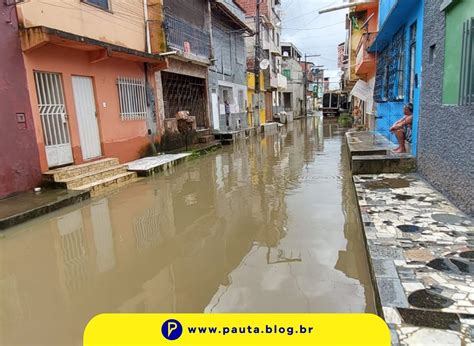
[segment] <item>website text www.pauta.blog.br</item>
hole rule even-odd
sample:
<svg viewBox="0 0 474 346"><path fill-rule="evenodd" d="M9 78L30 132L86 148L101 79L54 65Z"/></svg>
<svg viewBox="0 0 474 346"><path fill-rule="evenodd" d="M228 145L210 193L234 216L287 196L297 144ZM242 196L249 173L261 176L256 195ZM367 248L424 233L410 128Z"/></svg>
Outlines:
<svg viewBox="0 0 474 346"><path fill-rule="evenodd" d="M237 327L233 326L217 327L188 327L187 329L189 334L220 334L224 335L233 334L282 334L290 336L296 334L310 334L314 332L314 327L301 325L297 327L290 326L266 325L264 327L252 326L241 326Z"/></svg>

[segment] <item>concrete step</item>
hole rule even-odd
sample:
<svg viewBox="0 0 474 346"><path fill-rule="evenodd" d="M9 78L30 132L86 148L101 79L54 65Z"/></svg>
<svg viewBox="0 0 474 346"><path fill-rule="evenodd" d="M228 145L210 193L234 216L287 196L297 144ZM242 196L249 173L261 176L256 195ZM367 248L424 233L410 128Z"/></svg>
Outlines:
<svg viewBox="0 0 474 346"><path fill-rule="evenodd" d="M115 165L117 166L108 167L104 169L97 171L93 171L85 173L85 174L62 180L56 181L55 184L56 186L72 190L78 187L86 185L106 178L115 176L127 172L127 165Z"/></svg>
<svg viewBox="0 0 474 346"><path fill-rule="evenodd" d="M99 160L86 163L85 164L69 166L56 169L45 172L43 175L44 180L49 181L60 181L83 175L95 171L100 171L105 169L111 167L115 166L119 164L119 160L116 158L107 158Z"/></svg>
<svg viewBox="0 0 474 346"><path fill-rule="evenodd" d="M213 135L206 135L198 138L199 143L210 143L214 141L215 140L215 136Z"/></svg>
<svg viewBox="0 0 474 346"><path fill-rule="evenodd" d="M198 137L198 138L207 136L211 134L211 130L209 129L198 129L197 128L196 133Z"/></svg>
<svg viewBox="0 0 474 346"><path fill-rule="evenodd" d="M72 190L83 190L90 191L91 196L94 197L98 196L117 188L125 186L137 180L137 172L126 172L114 176L105 178L91 183L76 187Z"/></svg>
<svg viewBox="0 0 474 346"><path fill-rule="evenodd" d="M416 171L416 158L408 154L402 154L394 155L391 154L387 155L378 155L356 156L352 157L351 167L353 175L368 174L395 173L410 173Z"/></svg>

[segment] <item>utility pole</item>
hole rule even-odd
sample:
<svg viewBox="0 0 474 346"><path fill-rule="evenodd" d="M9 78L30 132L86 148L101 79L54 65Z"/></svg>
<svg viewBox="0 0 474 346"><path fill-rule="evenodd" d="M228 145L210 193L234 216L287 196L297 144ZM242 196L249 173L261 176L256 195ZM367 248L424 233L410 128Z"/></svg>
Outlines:
<svg viewBox="0 0 474 346"><path fill-rule="evenodd" d="M321 55L319 54L307 55L305 52L304 76L304 91L303 95L304 109L304 116L307 117L307 98L308 78L307 59L309 57L318 57Z"/></svg>
<svg viewBox="0 0 474 346"><path fill-rule="evenodd" d="M261 43L260 36L260 8L261 0L256 0L256 27L255 50L255 64L254 68L255 80L255 93L254 116L254 125L258 126L260 122L260 62Z"/></svg>

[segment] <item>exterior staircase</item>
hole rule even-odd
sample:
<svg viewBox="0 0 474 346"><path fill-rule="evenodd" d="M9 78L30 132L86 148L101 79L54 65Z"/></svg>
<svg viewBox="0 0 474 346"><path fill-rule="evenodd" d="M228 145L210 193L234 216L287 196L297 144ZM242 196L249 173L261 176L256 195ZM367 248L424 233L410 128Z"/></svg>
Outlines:
<svg viewBox="0 0 474 346"><path fill-rule="evenodd" d="M206 144L215 141L215 136L212 134L210 129L201 129L196 131L197 133L198 142L200 143L204 143Z"/></svg>
<svg viewBox="0 0 474 346"><path fill-rule="evenodd" d="M79 165L63 167L43 173L44 182L47 185L70 190L84 190L89 191L92 197L98 196L117 188L124 186L137 180L137 173L127 171L128 166L119 164L118 158L108 158Z"/></svg>

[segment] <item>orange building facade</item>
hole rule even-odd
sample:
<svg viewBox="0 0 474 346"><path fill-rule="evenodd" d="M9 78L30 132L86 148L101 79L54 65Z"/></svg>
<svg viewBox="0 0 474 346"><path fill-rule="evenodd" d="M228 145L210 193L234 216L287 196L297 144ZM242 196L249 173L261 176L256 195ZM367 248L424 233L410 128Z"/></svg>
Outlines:
<svg viewBox="0 0 474 346"><path fill-rule="evenodd" d="M166 67L166 61L157 54L151 54L149 31L142 0L117 0L113 1L81 0L70 1L64 6L53 6L37 0L17 4L21 41L33 114L41 168L43 172L53 167L71 164L79 164L103 157L116 157L123 163L139 158L148 150L150 143L159 140L158 131L160 119L156 105L154 72Z"/></svg>

